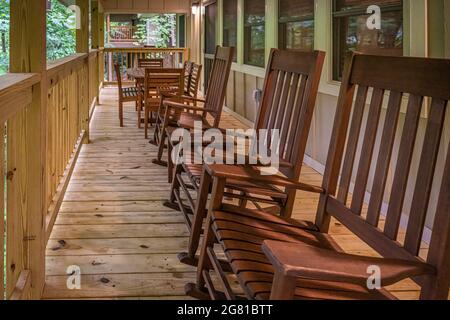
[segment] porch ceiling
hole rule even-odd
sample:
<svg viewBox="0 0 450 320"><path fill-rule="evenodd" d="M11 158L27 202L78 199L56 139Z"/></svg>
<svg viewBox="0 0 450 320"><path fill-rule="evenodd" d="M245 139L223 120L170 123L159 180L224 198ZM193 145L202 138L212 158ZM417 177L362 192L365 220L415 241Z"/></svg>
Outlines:
<svg viewBox="0 0 450 320"><path fill-rule="evenodd" d="M109 13L113 12L120 13L184 13L189 13L190 9L190 0L99 0L103 5L105 12Z"/></svg>

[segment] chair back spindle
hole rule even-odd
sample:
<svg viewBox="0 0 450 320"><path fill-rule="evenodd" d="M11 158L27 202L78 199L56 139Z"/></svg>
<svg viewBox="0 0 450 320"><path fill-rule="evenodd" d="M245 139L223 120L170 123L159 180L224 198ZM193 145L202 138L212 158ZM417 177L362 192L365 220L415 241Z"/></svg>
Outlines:
<svg viewBox="0 0 450 320"><path fill-rule="evenodd" d="M158 59L154 58L156 59L138 59L138 67L141 68L154 68L156 69L163 68L164 63L164 59Z"/></svg>
<svg viewBox="0 0 450 320"><path fill-rule="evenodd" d="M223 47L217 46L206 93L205 102L204 106L205 110L204 115L208 114L212 116L214 120L212 126L216 128L219 124L224 103L227 85L232 63L234 51L234 47Z"/></svg>

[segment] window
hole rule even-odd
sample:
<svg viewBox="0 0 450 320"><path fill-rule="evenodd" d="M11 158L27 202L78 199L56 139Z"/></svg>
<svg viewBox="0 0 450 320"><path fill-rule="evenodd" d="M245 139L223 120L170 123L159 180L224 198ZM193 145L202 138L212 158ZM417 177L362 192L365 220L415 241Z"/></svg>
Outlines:
<svg viewBox="0 0 450 320"><path fill-rule="evenodd" d="M265 63L265 1L261 0L244 0L244 63L250 65L264 67Z"/></svg>
<svg viewBox="0 0 450 320"><path fill-rule="evenodd" d="M333 34L334 39L333 54L334 63L333 64L333 77L336 81L341 79L345 58L348 52L353 51L380 55L403 56L403 5L401 0L379 0L375 3L381 8L381 29L370 30L367 26L367 20L370 16L367 12L368 7L374 3L370 0L334 0L334 11L333 15L334 19Z"/></svg>
<svg viewBox="0 0 450 320"><path fill-rule="evenodd" d="M223 5L223 46L228 47L237 47L237 0L226 0ZM237 62L237 49L234 52L234 61Z"/></svg>
<svg viewBox="0 0 450 320"><path fill-rule="evenodd" d="M205 7L205 54L214 54L216 47L216 28L217 6L217 2L213 2Z"/></svg>
<svg viewBox="0 0 450 320"><path fill-rule="evenodd" d="M279 48L284 49L297 49L305 51L312 51L314 48L314 0L279 0Z"/></svg>

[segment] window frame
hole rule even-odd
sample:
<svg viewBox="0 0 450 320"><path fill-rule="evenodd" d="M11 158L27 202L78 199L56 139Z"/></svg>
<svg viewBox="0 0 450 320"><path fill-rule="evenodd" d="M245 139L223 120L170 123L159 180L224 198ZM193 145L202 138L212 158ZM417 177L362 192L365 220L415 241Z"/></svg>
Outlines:
<svg viewBox="0 0 450 320"><path fill-rule="evenodd" d="M243 26L243 54L244 52L243 61L243 65L259 68L266 68L266 52L267 32L266 28L267 20L266 12L264 12L264 21L260 23L256 23L250 24L245 20L246 14L246 1L250 0L243 0L243 9L242 7L244 21ZM249 50L246 49L251 49L251 32L253 27L264 27L264 41L265 45L263 50L264 60L263 64L261 65L254 63L249 62Z"/></svg>
<svg viewBox="0 0 450 320"><path fill-rule="evenodd" d="M281 15L281 0L277 0L278 4L277 26L278 30L277 29L278 35L278 48L283 49L287 49L286 47L287 43L286 38L286 29L288 23L298 22L313 21L313 34L314 32L313 41L313 50L315 46L315 31L316 19L315 0L310 0L313 4L313 10L312 14L308 15L304 15L300 17L282 18Z"/></svg>
<svg viewBox="0 0 450 320"><path fill-rule="evenodd" d="M341 46L342 44L340 40L342 31L339 23L338 22L339 19L363 15L367 15L367 8L365 5L350 9L337 11L337 0L333 0L332 3L331 23L332 29L331 33L332 41L331 51L332 57L331 75L333 81L341 81L341 76L340 61L342 61L341 50ZM382 13L392 12L396 12L400 11L404 16L404 0L402 0L402 4L389 4L379 5ZM405 33L402 38L403 50L403 55L405 54ZM404 34L405 32L405 21L403 18L403 28Z"/></svg>
<svg viewBox="0 0 450 320"><path fill-rule="evenodd" d="M234 28L236 32L236 42L234 46L235 48L233 60L233 62L237 62L238 49L239 43L239 26L238 28L239 22L239 18L238 14L239 12L239 0L235 0L236 2L235 12L236 18L236 23L234 27ZM233 30L233 27L226 27L225 24L225 2L222 2L222 20L223 18L222 28L221 33L222 31L222 45L226 46L225 45L224 41L225 39L225 31L232 30ZM226 45L230 45L229 43Z"/></svg>

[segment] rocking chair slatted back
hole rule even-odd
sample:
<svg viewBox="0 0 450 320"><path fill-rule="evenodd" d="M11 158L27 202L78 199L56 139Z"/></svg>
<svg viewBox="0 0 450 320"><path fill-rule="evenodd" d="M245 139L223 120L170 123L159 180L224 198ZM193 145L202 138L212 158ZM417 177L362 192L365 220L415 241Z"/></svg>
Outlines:
<svg viewBox="0 0 450 320"><path fill-rule="evenodd" d="M185 60L183 68L184 70L184 81L185 79L184 86L184 93L185 95L188 94L191 78L191 74L193 63L194 62L186 61Z"/></svg>
<svg viewBox="0 0 450 320"><path fill-rule="evenodd" d="M316 99L325 53L318 51L311 53L306 52L284 51L273 49L267 70L265 88L256 124L256 129L268 129L271 136L272 130L279 130L279 149L280 161L292 164L279 170L288 177L294 179L298 179L300 173ZM277 145L272 146L270 137L263 137L270 152L276 152Z"/></svg>
<svg viewBox="0 0 450 320"><path fill-rule="evenodd" d="M183 95L184 85L183 69L170 69L168 68L156 70L151 68L146 68L145 71L144 91L145 99L153 96L158 96L157 92L158 88L164 87L168 87L174 90L178 90L178 95ZM157 104L159 107L159 100Z"/></svg>
<svg viewBox="0 0 450 320"><path fill-rule="evenodd" d="M328 230L332 215L384 257L426 261L437 268L437 276L413 279L422 287L421 299L447 299L450 280L450 195L450 157L446 143L442 138L445 118L450 98L450 60L396 57L385 57L355 54L349 59L341 89L323 184L328 194L321 197L316 224L324 231ZM427 256L419 256L426 222L435 211L430 247ZM428 119L424 120L425 132L424 137L419 137L420 117L428 111ZM438 165L444 168L444 177L438 177L435 170ZM380 219L384 201L386 221ZM405 199L409 188L413 191L411 199ZM437 194L434 204L429 202L432 194ZM368 198L367 212L362 208ZM369 199L366 190L372 190ZM413 168L413 158L418 166ZM401 220L408 220L402 227ZM404 117L403 126L399 122Z"/></svg>
<svg viewBox="0 0 450 320"><path fill-rule="evenodd" d="M164 63L164 59L160 58L162 59L139 59L138 62L138 67L141 68L154 68L158 69L159 68L163 68Z"/></svg>
<svg viewBox="0 0 450 320"><path fill-rule="evenodd" d="M213 127L218 127L223 107L229 75L233 58L234 51L234 47L221 47L217 46L213 63L206 93L204 108L205 107L204 118L208 112L214 119Z"/></svg>
<svg viewBox="0 0 450 320"><path fill-rule="evenodd" d="M196 64L197 63L192 63L190 71L189 82L188 86L186 89L186 94L191 97L197 98L200 80L201 73L202 69L202 65Z"/></svg>

